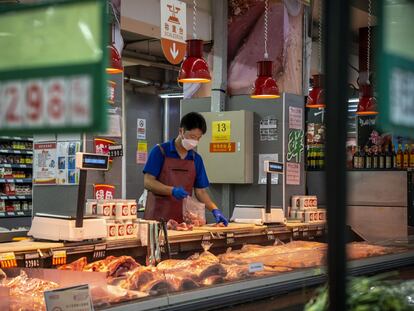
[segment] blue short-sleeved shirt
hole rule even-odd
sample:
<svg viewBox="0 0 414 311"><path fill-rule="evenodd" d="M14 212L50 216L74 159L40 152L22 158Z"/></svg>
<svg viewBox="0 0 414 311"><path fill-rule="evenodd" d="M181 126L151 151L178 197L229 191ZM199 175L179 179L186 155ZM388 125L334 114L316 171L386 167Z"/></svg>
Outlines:
<svg viewBox="0 0 414 311"><path fill-rule="evenodd" d="M186 156L185 160L193 160L193 152L194 152L194 161L196 172L196 179L194 184L194 188L207 188L209 185L209 181L206 172L204 164L201 156L195 151L189 151ZM144 175L147 173L158 178L161 172L164 162L164 156L158 146L155 146L150 152L149 156L143 171ZM161 144L165 152L165 156L173 158L180 159L180 157L176 149L175 144L175 138L169 141Z"/></svg>

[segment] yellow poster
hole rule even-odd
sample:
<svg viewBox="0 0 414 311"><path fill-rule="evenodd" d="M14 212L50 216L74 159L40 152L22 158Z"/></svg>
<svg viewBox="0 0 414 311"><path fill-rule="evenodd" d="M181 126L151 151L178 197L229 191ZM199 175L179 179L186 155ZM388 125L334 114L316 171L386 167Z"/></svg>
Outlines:
<svg viewBox="0 0 414 311"><path fill-rule="evenodd" d="M139 141L137 145L137 151L141 153L147 152L147 142L145 141Z"/></svg>
<svg viewBox="0 0 414 311"><path fill-rule="evenodd" d="M148 146L147 141L138 141L137 145L136 162L138 164L145 164L147 160L148 154Z"/></svg>
<svg viewBox="0 0 414 311"><path fill-rule="evenodd" d="M212 142L229 142L231 139L231 121L229 120L226 120L222 121L213 121L212 124Z"/></svg>

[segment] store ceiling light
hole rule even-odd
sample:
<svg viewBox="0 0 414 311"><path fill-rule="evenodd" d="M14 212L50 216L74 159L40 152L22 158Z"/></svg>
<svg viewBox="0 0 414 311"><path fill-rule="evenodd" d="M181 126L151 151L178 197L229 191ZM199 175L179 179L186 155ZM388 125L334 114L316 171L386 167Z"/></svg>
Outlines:
<svg viewBox="0 0 414 311"><path fill-rule="evenodd" d="M250 97L254 99L275 99L280 97L279 89L276 82L273 77L272 66L273 62L268 59L267 43L268 27L268 0L265 0L265 5L264 38L264 60L257 62L257 77L255 81L253 90Z"/></svg>
<svg viewBox="0 0 414 311"><path fill-rule="evenodd" d="M377 109L377 105L375 97L373 95L373 90L372 85L368 84L369 85L361 85L360 88L361 95L360 96L358 107L356 113L356 114L360 116L367 115L377 115L378 113Z"/></svg>
<svg viewBox="0 0 414 311"><path fill-rule="evenodd" d="M211 78L207 62L203 58L203 41L197 38L196 32L197 22L196 18L197 10L197 4L196 0L193 0L193 39L187 40L186 57L182 64L181 68L179 73L178 82L183 83L207 83L211 81Z"/></svg>
<svg viewBox="0 0 414 311"><path fill-rule="evenodd" d="M121 57L118 51L115 46L112 44L108 46L107 46L109 58L109 63L107 69L106 67L106 72L109 74L115 74L122 73L123 69Z"/></svg>

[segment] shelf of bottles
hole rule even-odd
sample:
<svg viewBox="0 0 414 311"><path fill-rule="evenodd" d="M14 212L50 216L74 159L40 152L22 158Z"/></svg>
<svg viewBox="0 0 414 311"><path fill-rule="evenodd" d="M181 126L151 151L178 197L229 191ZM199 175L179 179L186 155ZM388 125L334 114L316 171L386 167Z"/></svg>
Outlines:
<svg viewBox="0 0 414 311"><path fill-rule="evenodd" d="M370 148L366 146L362 148L358 146L353 153L352 164L352 169L377 170L405 170L409 168L414 168L414 144L410 146L406 144L403 149L402 144L398 145L397 151L394 146L390 144L382 147L380 146L374 146Z"/></svg>
<svg viewBox="0 0 414 311"><path fill-rule="evenodd" d="M32 177L33 155L33 139L29 137L14 137L0 136L0 217L26 216L30 218L32 206Z"/></svg>
<svg viewBox="0 0 414 311"><path fill-rule="evenodd" d="M316 171L323 170L325 166L325 126L320 123L307 123L306 142L306 171Z"/></svg>

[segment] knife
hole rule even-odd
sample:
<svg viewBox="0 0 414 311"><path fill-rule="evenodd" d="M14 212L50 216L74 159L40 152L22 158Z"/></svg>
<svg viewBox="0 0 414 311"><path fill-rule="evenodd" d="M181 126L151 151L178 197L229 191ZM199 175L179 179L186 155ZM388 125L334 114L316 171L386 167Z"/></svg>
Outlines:
<svg viewBox="0 0 414 311"><path fill-rule="evenodd" d="M161 219L161 225L163 230L164 238L164 244L166 252L167 258L170 259L171 259L171 251L169 242L168 235L167 225L164 219Z"/></svg>

